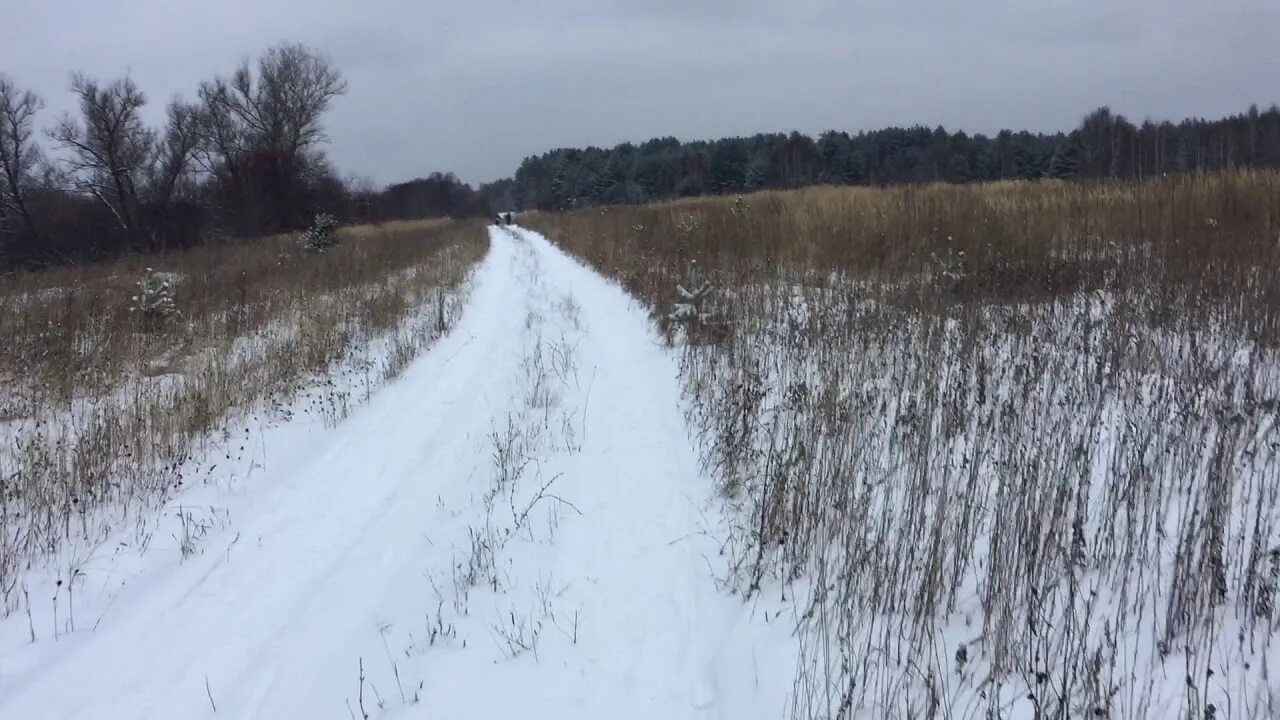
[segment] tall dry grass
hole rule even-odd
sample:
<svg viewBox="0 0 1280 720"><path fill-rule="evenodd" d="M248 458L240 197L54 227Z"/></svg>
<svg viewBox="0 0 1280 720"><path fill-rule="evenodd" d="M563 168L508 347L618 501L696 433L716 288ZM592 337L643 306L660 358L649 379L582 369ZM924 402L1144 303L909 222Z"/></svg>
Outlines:
<svg viewBox="0 0 1280 720"><path fill-rule="evenodd" d="M359 383L370 387L398 373L413 355L451 327L461 308L464 279L488 246L483 224L421 221L342 229L340 245L324 254L303 253L296 237L286 236L234 246L213 247L0 278L0 434L6 446L0 452L0 607L8 613L21 601L18 583L23 569L57 553L67 543L88 547L144 518L174 490L189 481L187 463L229 420L249 411L286 411L300 388L320 384L308 410L329 419L341 416L354 399L351 382L335 382L334 372L360 373ZM148 268L170 274L178 316L162 321L148 320L130 310L137 281Z"/></svg>
<svg viewBox="0 0 1280 720"><path fill-rule="evenodd" d="M747 594L783 589L796 603L800 652L792 700L796 717L1280 717L1273 663L1280 569L1280 447L1275 430L1280 400L1280 174L1243 172L1166 178L1138 184L1012 183L894 189L824 188L524 217L525 221L617 280L651 307L658 326L680 345L691 426L700 434L705 462L738 513L727 543L736 588ZM669 316L679 292L711 283L706 323L678 323Z"/></svg>

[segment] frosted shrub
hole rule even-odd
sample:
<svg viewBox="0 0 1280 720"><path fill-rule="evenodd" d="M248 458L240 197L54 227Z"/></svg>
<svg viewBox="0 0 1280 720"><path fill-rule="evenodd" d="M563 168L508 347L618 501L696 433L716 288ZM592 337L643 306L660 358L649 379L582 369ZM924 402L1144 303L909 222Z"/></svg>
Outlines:
<svg viewBox="0 0 1280 720"><path fill-rule="evenodd" d="M180 315L173 298L173 275L166 273L158 273L148 267L142 278L136 282L137 292L132 296L130 311L139 315L148 326L155 326Z"/></svg>
<svg viewBox="0 0 1280 720"><path fill-rule="evenodd" d="M690 215L686 215L678 221L677 226L678 231L683 238L691 238L698 230L700 225L697 217Z"/></svg>
<svg viewBox="0 0 1280 720"><path fill-rule="evenodd" d="M684 282L678 283L676 289L677 297L667 318L672 323L682 326L686 339L697 344L715 339L715 330L724 324L714 306L715 289L712 284L698 273L695 265L691 262Z"/></svg>
<svg viewBox="0 0 1280 720"><path fill-rule="evenodd" d="M936 273L939 277L943 278L952 285L958 284L964 280L967 274L967 262L964 250L955 251L948 249L942 254L934 253L932 257ZM952 238L948 236L948 242Z"/></svg>
<svg viewBox="0 0 1280 720"><path fill-rule="evenodd" d="M312 225L304 234L302 240L302 248L309 253L322 253L337 245L338 240L337 235L338 221L332 214L324 213L318 213L315 218Z"/></svg>

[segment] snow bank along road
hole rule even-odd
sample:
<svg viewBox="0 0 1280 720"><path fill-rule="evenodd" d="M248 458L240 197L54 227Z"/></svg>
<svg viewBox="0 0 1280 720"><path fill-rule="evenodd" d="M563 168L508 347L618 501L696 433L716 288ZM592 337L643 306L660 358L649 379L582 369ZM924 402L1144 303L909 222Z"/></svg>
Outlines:
<svg viewBox="0 0 1280 720"><path fill-rule="evenodd" d="M785 621L765 623L764 611L716 591L718 514L709 482L701 477L683 420L674 361L654 340L642 312L618 289L527 230L492 227L490 253L477 270L469 306L457 328L336 428L268 432L265 469L218 498L231 521L206 533L188 558L155 546L104 587L85 581L76 600L74 628L62 613L59 635L21 616L0 621L0 719L77 718L295 717L572 718L780 717L792 678ZM121 559L104 550L85 564L91 579Z"/></svg>

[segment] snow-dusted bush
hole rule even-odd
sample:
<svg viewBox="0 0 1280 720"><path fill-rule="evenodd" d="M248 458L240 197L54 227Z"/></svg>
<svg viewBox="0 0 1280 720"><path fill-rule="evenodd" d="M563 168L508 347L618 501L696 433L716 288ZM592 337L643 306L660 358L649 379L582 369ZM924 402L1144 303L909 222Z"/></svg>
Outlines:
<svg viewBox="0 0 1280 720"><path fill-rule="evenodd" d="M708 300L713 290L709 282L688 289L682 284L677 286L678 300L674 303L672 311L669 316L672 320L689 323L699 323L708 322L714 319L714 314L708 308Z"/></svg>
<svg viewBox="0 0 1280 720"><path fill-rule="evenodd" d="M136 284L137 291L131 298L130 311L139 315L148 326L155 326L180 315L173 298L173 275L169 273L159 273L148 267L145 273Z"/></svg>
<svg viewBox="0 0 1280 720"><path fill-rule="evenodd" d="M693 236L698 230L700 226L699 219L693 215L684 215L677 223L677 229L682 238L688 238Z"/></svg>
<svg viewBox="0 0 1280 720"><path fill-rule="evenodd" d="M964 280L967 274L967 263L964 250L953 250L948 248L941 254L936 252L932 254L933 263L937 276L954 285Z"/></svg>
<svg viewBox="0 0 1280 720"><path fill-rule="evenodd" d="M313 224L304 234L301 245L304 250L311 253L319 253L324 252L337 245L338 241L337 233L338 221L332 214L324 213L318 213L315 217Z"/></svg>
<svg viewBox="0 0 1280 720"><path fill-rule="evenodd" d="M711 331L723 324L719 314L714 305L715 289L711 282L699 274L695 265L691 263L684 281L676 285L677 297L667 318L670 322L683 327L685 337L689 342L699 343L709 340L713 335Z"/></svg>

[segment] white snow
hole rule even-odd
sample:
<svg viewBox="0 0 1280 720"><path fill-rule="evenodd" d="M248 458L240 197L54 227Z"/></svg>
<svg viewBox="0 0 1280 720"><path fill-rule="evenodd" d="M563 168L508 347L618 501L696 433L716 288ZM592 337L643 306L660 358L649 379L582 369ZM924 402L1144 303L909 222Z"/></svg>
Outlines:
<svg viewBox="0 0 1280 720"><path fill-rule="evenodd" d="M567 257L536 234L516 228L491 228L491 249L475 276L469 305L455 329L336 427L290 422L258 437L261 468L226 492L194 488L177 510L211 518L194 538L155 542L150 549L102 548L87 559L71 593L31 598L32 613L0 619L0 718L98 718L263 717L782 718L796 667L795 610L768 591L747 602L719 590L723 520L686 429L675 360L654 338L643 311L614 285Z"/></svg>

